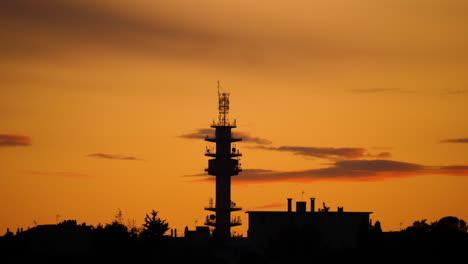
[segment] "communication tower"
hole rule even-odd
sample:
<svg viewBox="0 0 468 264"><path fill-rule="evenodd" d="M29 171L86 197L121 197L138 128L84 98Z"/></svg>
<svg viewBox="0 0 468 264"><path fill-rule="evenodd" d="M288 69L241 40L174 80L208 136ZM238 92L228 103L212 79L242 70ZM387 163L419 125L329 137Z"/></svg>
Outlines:
<svg viewBox="0 0 468 264"><path fill-rule="evenodd" d="M242 140L241 138L234 138L231 132L231 128L236 128L236 121L231 122L228 117L229 111L229 93L220 91L221 88L218 80L218 107L219 113L217 121L213 121L211 127L215 129L215 137L206 136L205 141L215 143L215 151L211 151L207 146L205 156L212 157L208 162L208 168L204 170L210 175L215 176L216 187L215 198L215 205L212 204L204 209L215 213L207 217L205 224L214 227L214 237L224 239L230 237L230 227L241 225L240 217L231 218L231 212L241 210L231 199L231 177L239 174L242 170L238 159L242 155L233 143Z"/></svg>

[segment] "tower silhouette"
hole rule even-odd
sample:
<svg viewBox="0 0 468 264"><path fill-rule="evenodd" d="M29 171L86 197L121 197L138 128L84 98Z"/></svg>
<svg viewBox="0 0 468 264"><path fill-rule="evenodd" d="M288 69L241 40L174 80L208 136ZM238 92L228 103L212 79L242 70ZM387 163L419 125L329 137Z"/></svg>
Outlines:
<svg viewBox="0 0 468 264"><path fill-rule="evenodd" d="M215 151L211 151L207 146L205 156L214 157L208 161L208 168L204 170L210 175L215 176L216 186L215 206L211 202L210 206L204 209L216 213L207 217L205 224L211 226L215 227L213 235L217 238L223 239L231 237L230 230L231 226L241 225L239 217L231 219L231 211L237 211L242 209L231 201L231 176L238 175L241 170L239 159L241 155L235 145L231 146L232 142L242 141L242 138L235 138L232 136L231 129L236 127L236 121L230 122L228 117L229 109L229 93L220 91L220 85L218 80L218 106L219 112L218 121L213 121L212 128L215 128L215 137L206 137L205 141L214 142L216 146Z"/></svg>

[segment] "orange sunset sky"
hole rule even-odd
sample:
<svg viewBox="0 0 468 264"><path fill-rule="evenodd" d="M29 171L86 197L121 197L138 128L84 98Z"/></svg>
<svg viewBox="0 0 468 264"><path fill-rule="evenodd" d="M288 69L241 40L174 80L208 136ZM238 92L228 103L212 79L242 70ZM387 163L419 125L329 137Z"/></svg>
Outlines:
<svg viewBox="0 0 468 264"><path fill-rule="evenodd" d="M463 0L330 0L326 1L300 0L277 1L223 0L137 0L2 0L0 8L0 232L71 219L93 225L111 223L120 208L126 222L141 226L146 213L154 209L182 234L184 226L202 225L209 212L202 210L214 196L214 184L204 171L207 165L204 136L211 132L210 123L217 118L217 80L231 96L230 118L238 120L235 134L245 139L236 145L243 154L241 175L233 177L232 200L245 209L232 215L241 217L244 224L231 230L246 235L248 210L286 210L286 198L297 200L315 197L318 209L324 201L334 212L339 205L346 211L373 212L370 219L381 222L383 231L397 231L425 218L430 223L446 216L455 216L468 221L468 2Z"/></svg>

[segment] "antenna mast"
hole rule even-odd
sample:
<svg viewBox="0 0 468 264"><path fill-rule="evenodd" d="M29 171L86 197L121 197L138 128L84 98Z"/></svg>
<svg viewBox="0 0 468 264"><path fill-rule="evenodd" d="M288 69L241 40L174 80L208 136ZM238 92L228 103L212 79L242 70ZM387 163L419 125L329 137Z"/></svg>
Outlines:
<svg viewBox="0 0 468 264"><path fill-rule="evenodd" d="M229 93L220 91L221 87L219 80L218 81L218 85L217 87L218 91L219 111L218 122L218 126L228 126L230 125L228 117L229 109Z"/></svg>

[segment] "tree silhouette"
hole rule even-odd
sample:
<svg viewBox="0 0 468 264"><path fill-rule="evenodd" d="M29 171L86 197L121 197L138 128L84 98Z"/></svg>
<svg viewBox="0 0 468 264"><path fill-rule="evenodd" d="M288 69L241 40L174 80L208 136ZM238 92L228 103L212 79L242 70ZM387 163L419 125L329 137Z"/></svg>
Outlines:
<svg viewBox="0 0 468 264"><path fill-rule="evenodd" d="M436 222L433 225L433 230L437 232L458 232L467 233L467 226L465 221L456 217L451 216L447 216L440 219Z"/></svg>
<svg viewBox="0 0 468 264"><path fill-rule="evenodd" d="M463 220L453 216L447 216L443 217L437 221L428 224L426 219L421 220L413 222L412 226L407 227L404 231L415 232L447 232L456 231L464 233L468 233L468 228L466 222Z"/></svg>
<svg viewBox="0 0 468 264"><path fill-rule="evenodd" d="M413 222L412 226L407 227L404 231L411 232L428 232L432 230L432 225L433 227L434 223L429 224L425 221L427 221L427 219L423 219L423 220Z"/></svg>
<svg viewBox="0 0 468 264"><path fill-rule="evenodd" d="M374 225L373 226L371 222L369 226L369 231L371 231L373 233L381 233L382 231L381 225L380 221L376 221Z"/></svg>
<svg viewBox="0 0 468 264"><path fill-rule="evenodd" d="M169 229L169 225L166 221L166 220L161 219L157 216L158 212L159 211L151 210L153 211L149 214L151 215L146 214L145 221L145 223L141 226L143 226L140 234L141 238L142 238L148 241L160 241L164 239L165 237L164 233L165 234Z"/></svg>
<svg viewBox="0 0 468 264"><path fill-rule="evenodd" d="M115 220L109 224L105 224L107 225L103 228L113 239L117 239L122 240L127 239L129 236L128 228L123 224L123 216L122 212L119 208L118 211L116 215L115 216Z"/></svg>
<svg viewBox="0 0 468 264"><path fill-rule="evenodd" d="M122 212L119 208L113 221L104 225L99 224L96 228L93 229L93 234L95 246L96 254L107 255L111 252L115 252L115 256L120 256L127 251L130 246L131 240L130 235L126 226L122 222Z"/></svg>

